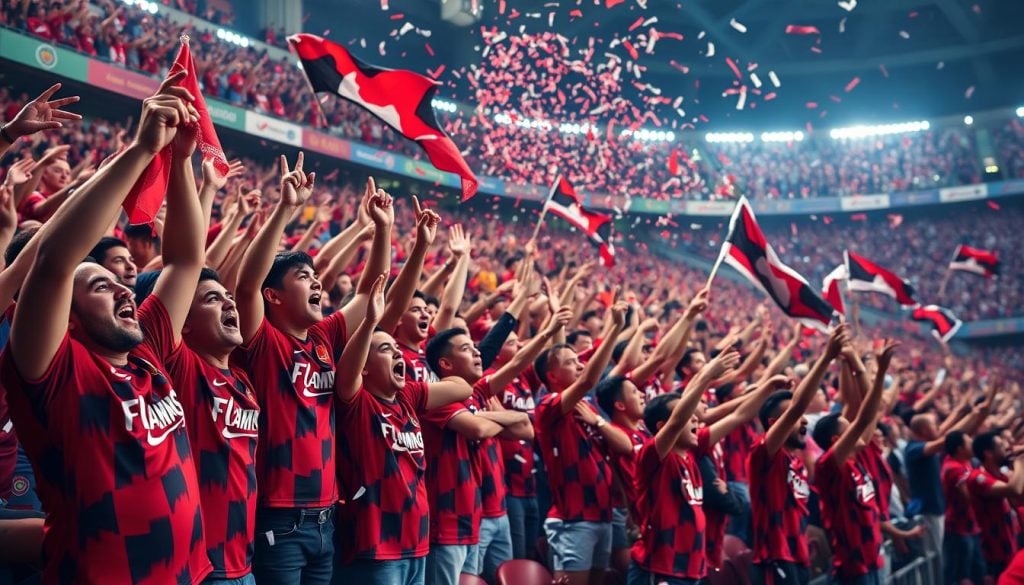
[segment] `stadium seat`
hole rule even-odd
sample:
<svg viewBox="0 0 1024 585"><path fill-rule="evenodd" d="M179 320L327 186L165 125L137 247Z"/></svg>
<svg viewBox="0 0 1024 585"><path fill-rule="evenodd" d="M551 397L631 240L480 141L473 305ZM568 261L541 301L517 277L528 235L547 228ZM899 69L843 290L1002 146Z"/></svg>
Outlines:
<svg viewBox="0 0 1024 585"><path fill-rule="evenodd" d="M488 585L486 581L481 577L474 575L464 573L460 573L459 585Z"/></svg>
<svg viewBox="0 0 1024 585"><path fill-rule="evenodd" d="M749 548L743 540L733 535L726 534L723 545L724 558L731 558L750 550Z"/></svg>
<svg viewBox="0 0 1024 585"><path fill-rule="evenodd" d="M497 585L550 585L553 578L550 572L541 564L531 560L521 559L515 559L504 563L499 566L496 574L497 580Z"/></svg>

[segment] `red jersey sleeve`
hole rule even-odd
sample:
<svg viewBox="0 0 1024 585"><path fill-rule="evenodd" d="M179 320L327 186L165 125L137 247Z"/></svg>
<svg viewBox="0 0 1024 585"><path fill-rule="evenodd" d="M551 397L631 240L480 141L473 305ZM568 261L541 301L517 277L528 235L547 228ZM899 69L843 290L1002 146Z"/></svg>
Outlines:
<svg viewBox="0 0 1024 585"><path fill-rule="evenodd" d="M138 320L145 334L144 340L142 344L150 349L152 353L164 362L168 360L176 348L174 340L174 332L167 311L161 300L155 294L149 296L138 309Z"/></svg>
<svg viewBox="0 0 1024 585"><path fill-rule="evenodd" d="M706 426L698 429L697 436L697 446L694 455L694 459L697 460L710 454L713 447L710 441L710 428Z"/></svg>
<svg viewBox="0 0 1024 585"><path fill-rule="evenodd" d="M23 377L17 369L12 353L8 351L3 352L5 370L5 374L23 382L20 386L29 394L28 398L35 404L45 405L54 400L61 391L73 390L79 386L75 383L77 379L76 360L92 361L91 356L85 351L76 351L82 346L72 342L69 332L65 332L64 337L59 346L45 373L36 380L30 380Z"/></svg>
<svg viewBox="0 0 1024 585"><path fill-rule="evenodd" d="M419 382L407 381L401 392L405 393L409 398L411 404L413 404L418 414L423 414L427 412L427 404L429 388L427 383Z"/></svg>
<svg viewBox="0 0 1024 585"><path fill-rule="evenodd" d="M342 350L347 340L347 326L343 311L337 311L321 321L321 322L314 326L326 339L330 344L333 354L332 359L337 360L340 356Z"/></svg>
<svg viewBox="0 0 1024 585"><path fill-rule="evenodd" d="M456 415L468 410L463 402L459 401L424 412L423 421L436 426L441 429L446 428L448 424Z"/></svg>

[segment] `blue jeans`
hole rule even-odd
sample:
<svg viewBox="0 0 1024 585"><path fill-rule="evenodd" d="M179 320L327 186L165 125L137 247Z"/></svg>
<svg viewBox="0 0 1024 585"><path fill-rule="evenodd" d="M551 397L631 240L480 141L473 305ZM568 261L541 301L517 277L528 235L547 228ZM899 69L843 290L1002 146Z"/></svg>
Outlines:
<svg viewBox="0 0 1024 585"><path fill-rule="evenodd" d="M631 561L628 571L627 578L627 585L700 585L704 580L698 580L686 579L674 577L651 573L639 567L635 562Z"/></svg>
<svg viewBox="0 0 1024 585"><path fill-rule="evenodd" d="M575 572L607 569L610 563L612 540L612 522L599 522L581 521L567 522L557 519L549 518L544 522L544 527L553 557L553 567L555 571Z"/></svg>
<svg viewBox="0 0 1024 585"><path fill-rule="evenodd" d="M255 579L252 574L250 574L242 577L231 579L208 578L202 582L202 585L255 585L256 583Z"/></svg>
<svg viewBox="0 0 1024 585"><path fill-rule="evenodd" d="M481 576L489 583L493 583L499 566L503 563L513 558L509 519L506 515L496 518L483 518L481 522L480 535L478 550L477 574Z"/></svg>
<svg viewBox="0 0 1024 585"><path fill-rule="evenodd" d="M460 574L464 573L476 575L478 563L478 545L439 545L431 544L426 566L426 585L458 585L460 580Z"/></svg>
<svg viewBox="0 0 1024 585"><path fill-rule="evenodd" d="M743 482L727 481L729 492L738 497L743 503L743 510L742 514L730 517L728 525L727 532L739 538L749 546L753 546L752 535L752 512L749 491L749 484Z"/></svg>
<svg viewBox="0 0 1024 585"><path fill-rule="evenodd" d="M253 566L253 574L258 585L330 585L332 576L334 555L334 507L320 509L280 508L257 508L255 527L255 550Z"/></svg>
<svg viewBox="0 0 1024 585"><path fill-rule="evenodd" d="M513 558L518 559L532 558L537 540L540 535L540 525L539 508L536 498L528 497L524 498L508 496L507 500Z"/></svg>
<svg viewBox="0 0 1024 585"><path fill-rule="evenodd" d="M968 536L960 535L947 532L944 536L944 552L943 556L945 579L946 584L957 584L966 579L970 579L976 584L983 582L986 571L986 566L982 554L980 539L978 535Z"/></svg>
<svg viewBox="0 0 1024 585"><path fill-rule="evenodd" d="M424 585L426 574L426 557L409 559L387 560L382 561L358 559L350 564L337 566L335 572L335 582L359 585L373 585L379 583L391 585Z"/></svg>
<svg viewBox="0 0 1024 585"><path fill-rule="evenodd" d="M880 570L874 570L858 577L842 578L835 576L832 577L830 582L834 585L882 585L881 572Z"/></svg>

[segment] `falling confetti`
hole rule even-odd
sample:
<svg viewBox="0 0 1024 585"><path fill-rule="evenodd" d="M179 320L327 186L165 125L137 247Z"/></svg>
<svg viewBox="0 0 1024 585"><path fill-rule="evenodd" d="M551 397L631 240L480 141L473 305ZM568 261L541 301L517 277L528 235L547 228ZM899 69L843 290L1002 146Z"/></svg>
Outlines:
<svg viewBox="0 0 1024 585"><path fill-rule="evenodd" d="M819 29L815 26L795 25L791 24L786 26L785 33L793 35L821 35Z"/></svg>
<svg viewBox="0 0 1024 585"><path fill-rule="evenodd" d="M781 83L778 77L774 71L769 71L769 79L776 88L781 87Z"/></svg>
<svg viewBox="0 0 1024 585"><path fill-rule="evenodd" d="M853 11L857 5L857 0L841 0L836 4L841 8L849 12Z"/></svg>
<svg viewBox="0 0 1024 585"><path fill-rule="evenodd" d="M971 99L975 91L976 87L973 85L967 88L965 92L965 99Z"/></svg>
<svg viewBox="0 0 1024 585"><path fill-rule="evenodd" d="M849 82L848 82L844 89L845 92L848 93L852 91L856 87L860 84L861 79L859 77L855 77Z"/></svg>
<svg viewBox="0 0 1024 585"><path fill-rule="evenodd" d="M746 33L748 29L745 25L739 22L734 18L732 18L729 23L731 27L742 34Z"/></svg>
<svg viewBox="0 0 1024 585"><path fill-rule="evenodd" d="M904 39L909 39L910 37L910 33L904 30L900 30L902 31L899 31L899 36Z"/></svg>

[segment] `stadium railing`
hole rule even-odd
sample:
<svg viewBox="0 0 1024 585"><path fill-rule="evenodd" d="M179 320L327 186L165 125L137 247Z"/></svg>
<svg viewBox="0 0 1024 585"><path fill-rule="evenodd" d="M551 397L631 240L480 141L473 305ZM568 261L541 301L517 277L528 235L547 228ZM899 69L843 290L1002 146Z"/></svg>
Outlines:
<svg viewBox="0 0 1024 585"><path fill-rule="evenodd" d="M414 159L322 132L208 97L207 102L211 117L217 125L263 139L297 147L323 155L367 167L458 190L460 182L456 175L439 171L426 161ZM158 79L79 54L75 51L8 28L0 27L0 57L104 90L139 99L150 96L160 84ZM830 213L852 213L1000 198L1024 194L1024 178L989 183L916 191L802 199L758 199L751 202L757 214L764 215L804 215ZM585 206L641 214L725 217L731 214L734 203L730 201L663 200L644 198L627 199L619 195L582 193ZM548 192L548 186L516 184L494 177L480 175L480 193L527 201L542 201Z"/></svg>

